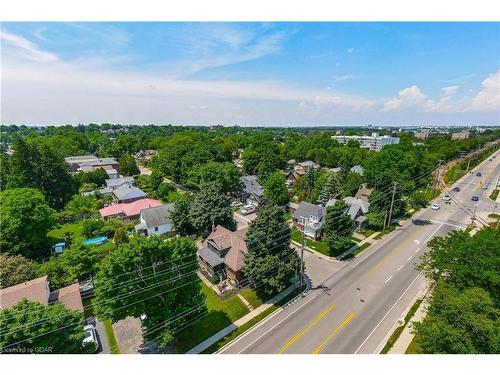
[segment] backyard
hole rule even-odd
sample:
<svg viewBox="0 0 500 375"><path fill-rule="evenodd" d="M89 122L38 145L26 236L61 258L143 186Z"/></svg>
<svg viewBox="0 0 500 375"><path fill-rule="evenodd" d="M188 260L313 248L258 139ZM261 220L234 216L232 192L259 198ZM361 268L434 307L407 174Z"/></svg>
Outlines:
<svg viewBox="0 0 500 375"><path fill-rule="evenodd" d="M307 238L306 239L306 246L325 255L329 256L328 248L326 243L323 241L317 241ZM301 232L293 228L291 230L291 239L296 242L301 243L302 241L302 236Z"/></svg>

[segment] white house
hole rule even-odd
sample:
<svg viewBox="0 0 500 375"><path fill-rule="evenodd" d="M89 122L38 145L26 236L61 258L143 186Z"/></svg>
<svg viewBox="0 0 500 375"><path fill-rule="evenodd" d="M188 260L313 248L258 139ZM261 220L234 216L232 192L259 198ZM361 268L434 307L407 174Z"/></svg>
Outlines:
<svg viewBox="0 0 500 375"><path fill-rule="evenodd" d="M147 236L159 234L170 233L173 229L173 224L170 218L170 212L173 208L175 204L167 204L159 206L150 208L142 209L139 218L141 223L135 226L136 231L141 234Z"/></svg>

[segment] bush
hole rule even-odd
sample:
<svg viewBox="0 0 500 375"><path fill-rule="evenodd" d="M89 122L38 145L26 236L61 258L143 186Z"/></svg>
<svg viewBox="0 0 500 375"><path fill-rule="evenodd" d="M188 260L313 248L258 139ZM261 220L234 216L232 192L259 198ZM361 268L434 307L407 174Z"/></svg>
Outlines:
<svg viewBox="0 0 500 375"><path fill-rule="evenodd" d="M216 274L214 274L211 278L211 282L214 284L218 284L220 281L220 277Z"/></svg>

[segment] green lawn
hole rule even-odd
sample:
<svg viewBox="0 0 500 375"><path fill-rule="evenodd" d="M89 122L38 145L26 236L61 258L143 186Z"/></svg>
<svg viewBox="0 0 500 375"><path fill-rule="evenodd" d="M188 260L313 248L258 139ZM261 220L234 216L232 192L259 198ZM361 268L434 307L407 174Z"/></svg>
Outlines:
<svg viewBox="0 0 500 375"><path fill-rule="evenodd" d="M106 334L110 348L111 353L114 354L120 354L120 350L118 345L116 339L112 326L110 321L106 319L106 320L103 321L105 328Z"/></svg>
<svg viewBox="0 0 500 375"><path fill-rule="evenodd" d="M353 236L352 235L351 240L358 243L362 241L362 240Z"/></svg>
<svg viewBox="0 0 500 375"><path fill-rule="evenodd" d="M211 289L202 283L202 291L206 297L206 305L208 310L208 314L199 320L193 319L196 322L179 333L176 338L174 345L178 353L184 353L203 341L226 327L249 312L246 307L236 295L225 298L221 298Z"/></svg>
<svg viewBox="0 0 500 375"><path fill-rule="evenodd" d="M416 334L413 338L405 353L406 354L420 354L421 352L420 347L418 343L418 334Z"/></svg>
<svg viewBox="0 0 500 375"><path fill-rule="evenodd" d="M315 241L311 239L306 238L306 246L325 255L329 256L328 248L326 242L322 241ZM291 239L297 242L300 243L302 242L302 234L297 230L293 228L291 230Z"/></svg>
<svg viewBox="0 0 500 375"><path fill-rule="evenodd" d="M352 252L353 256L357 256L359 254L371 245L370 243L366 242L363 244L355 250Z"/></svg>
<svg viewBox="0 0 500 375"><path fill-rule="evenodd" d="M490 199L494 201L497 199L498 195L500 192L500 190L499 189L495 189L490 196Z"/></svg>
<svg viewBox="0 0 500 375"><path fill-rule="evenodd" d="M256 308L263 304L266 300L265 298L266 296L259 292L249 288L245 288L240 291L240 293L250 304L254 308Z"/></svg>
<svg viewBox="0 0 500 375"><path fill-rule="evenodd" d="M284 213L284 217L286 221L288 221L292 220L292 213L287 211L287 212Z"/></svg>
<svg viewBox="0 0 500 375"><path fill-rule="evenodd" d="M389 351L394 345L397 340L400 336L404 329L419 307L422 301L421 299L418 299L409 310L404 319L404 323L403 325L396 328L388 340L381 352L381 354L387 354Z"/></svg>
<svg viewBox="0 0 500 375"><path fill-rule="evenodd" d="M83 242L84 237L82 233L83 229L83 222L82 221L75 223L71 223L65 224L59 228L55 228L48 232L48 237L55 242L64 241L64 234L67 232L73 233L73 238L76 243L80 238Z"/></svg>
<svg viewBox="0 0 500 375"><path fill-rule="evenodd" d="M361 230L360 233L366 237L368 237L372 235L372 234L376 232L375 231L371 229L365 228Z"/></svg>
<svg viewBox="0 0 500 375"><path fill-rule="evenodd" d="M288 302L301 293L297 290L284 298L275 305L272 306L246 323L239 327L234 331L203 351L202 354L210 354L215 352L234 339L264 319L279 308Z"/></svg>

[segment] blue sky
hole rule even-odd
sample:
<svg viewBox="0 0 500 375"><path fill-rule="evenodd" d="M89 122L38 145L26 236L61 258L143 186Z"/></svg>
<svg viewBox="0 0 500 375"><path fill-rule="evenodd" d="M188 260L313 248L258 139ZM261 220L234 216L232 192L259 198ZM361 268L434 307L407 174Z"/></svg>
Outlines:
<svg viewBox="0 0 500 375"><path fill-rule="evenodd" d="M394 125L434 125L471 124L500 125L500 23L147 23L3 23L1 28L2 54L2 123L53 124L101 122L144 123L271 125L363 125L368 123Z"/></svg>

